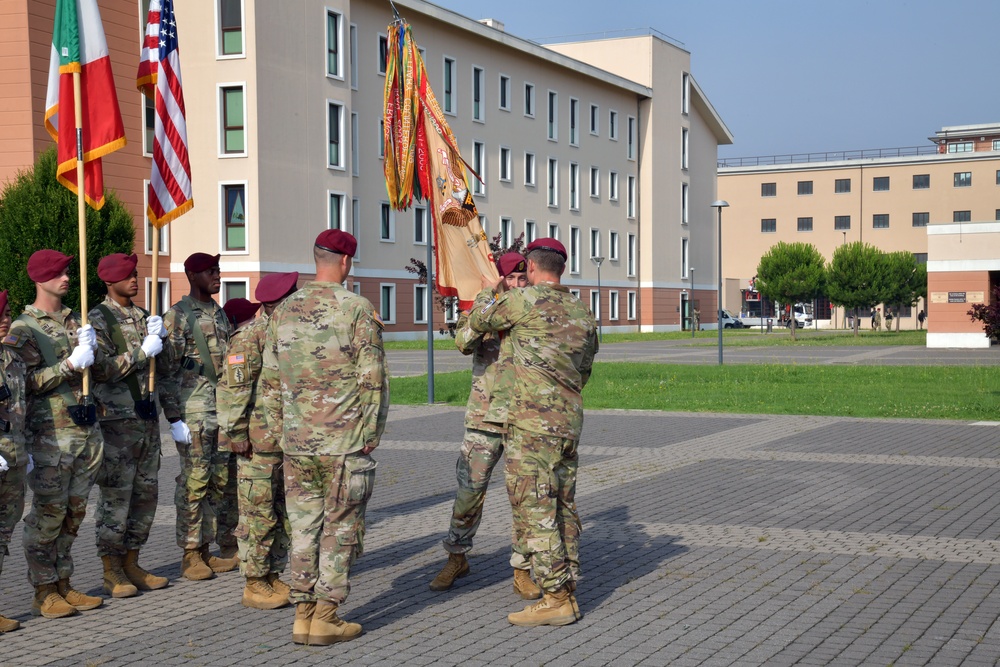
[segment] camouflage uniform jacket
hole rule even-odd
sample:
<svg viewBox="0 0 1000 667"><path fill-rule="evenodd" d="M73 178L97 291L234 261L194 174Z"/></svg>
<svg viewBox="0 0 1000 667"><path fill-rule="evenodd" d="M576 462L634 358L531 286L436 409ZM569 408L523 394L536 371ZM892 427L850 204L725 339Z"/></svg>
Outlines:
<svg viewBox="0 0 1000 667"><path fill-rule="evenodd" d="M0 433L0 453L11 467L27 464L25 445L26 390L25 383L26 368L23 359L5 346L0 346L0 368L3 374L3 380L10 393L10 398L0 404L0 417L10 423L10 430L6 433Z"/></svg>
<svg viewBox="0 0 1000 667"><path fill-rule="evenodd" d="M455 344L464 355L472 355L472 385L466 411L465 428L498 433L503 431L502 426L484 421L484 417L489 410L490 398L496 377L496 367L500 352L500 337L496 334L485 334L474 331L469 327L468 314L462 314L456 326Z"/></svg>
<svg viewBox="0 0 1000 667"><path fill-rule="evenodd" d="M283 301L271 315L263 356L262 393L268 424L280 438L280 446L285 455L343 455L355 452L366 446L377 446L385 426L389 402L388 376L382 341L382 325L369 301L336 283L311 281Z"/></svg>
<svg viewBox="0 0 1000 667"><path fill-rule="evenodd" d="M594 357L598 349L595 319L587 307L563 285L543 283L496 296L489 290L484 290L477 298L470 315L470 326L474 332L507 331L501 342L500 366L488 414L483 418L491 422L515 426L525 431L578 440L582 428L583 418L581 391L589 378Z"/></svg>
<svg viewBox="0 0 1000 667"><path fill-rule="evenodd" d="M201 371L202 360L185 314L176 303L164 316L164 325L170 334L164 342L164 354L158 355L157 372L160 399L164 414L170 420L180 419L184 416L216 412L216 389ZM232 329L223 309L214 301L200 302L186 295L181 298L190 305L206 340L217 376L222 375L224 359Z"/></svg>
<svg viewBox="0 0 1000 667"><path fill-rule="evenodd" d="M239 328L230 340L224 372L220 377L217 392L217 414L221 432L227 436L230 442L251 442L254 452L279 452L273 435L269 436L263 402L258 398L259 384L263 362L263 352L269 319L264 313L251 322Z"/></svg>
<svg viewBox="0 0 1000 667"><path fill-rule="evenodd" d="M94 393L98 403L98 414L101 421L136 418L133 397L124 379L135 372L142 399L148 398L148 360L141 347L146 331L146 311L132 304L124 308L109 296L101 303L108 308L115 317L128 350L120 355L112 336L111 327L100 309L94 307L89 314L89 322L96 331L98 344L110 369L108 381L95 386Z"/></svg>
<svg viewBox="0 0 1000 667"><path fill-rule="evenodd" d="M4 339L4 344L17 353L25 365L25 385L28 396L26 428L31 431L38 431L44 428L78 428L69 415L65 398L58 388L65 381L79 402L82 395L82 374L71 368L68 359L77 342L76 330L80 327L81 316L65 306L59 313L48 313L28 304L23 314L36 320L39 326L45 331L59 361L54 366L47 366L34 339L35 332L24 323L16 320L12 324L9 335ZM91 372L92 388L94 383L105 381L109 375L107 362L99 346Z"/></svg>

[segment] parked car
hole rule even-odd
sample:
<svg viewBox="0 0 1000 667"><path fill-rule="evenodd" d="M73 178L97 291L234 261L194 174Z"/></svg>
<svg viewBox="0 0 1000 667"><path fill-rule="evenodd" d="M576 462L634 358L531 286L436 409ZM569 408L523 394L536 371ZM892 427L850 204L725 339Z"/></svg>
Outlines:
<svg viewBox="0 0 1000 667"><path fill-rule="evenodd" d="M733 317L727 310L721 310L721 320L723 328L727 329L731 328L736 329L746 328L744 324L740 319Z"/></svg>

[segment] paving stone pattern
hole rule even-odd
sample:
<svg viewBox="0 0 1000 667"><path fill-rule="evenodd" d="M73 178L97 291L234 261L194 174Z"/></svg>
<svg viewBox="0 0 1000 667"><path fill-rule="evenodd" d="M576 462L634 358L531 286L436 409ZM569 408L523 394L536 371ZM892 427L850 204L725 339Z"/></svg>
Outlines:
<svg viewBox="0 0 1000 667"><path fill-rule="evenodd" d="M460 407L394 407L382 448L363 555L357 563L344 617L363 624L366 634L348 645L300 647L289 642L293 610L259 611L240 606L242 579L234 572L203 583L179 579L179 551L174 542L172 497L178 464L169 436L165 438L158 516L142 561L155 572L172 578L169 588L124 600L107 600L103 608L63 620L33 619L18 527L0 584L0 610L22 621L22 630L0 637L0 665L595 665L980 665L1000 661L1000 493L1000 425L811 417L712 415L610 411L587 412L577 499L584 524L579 600L585 619L564 628L514 628L505 617L524 605L512 592L509 559L510 516L500 468L486 500L485 517L471 558L472 572L447 593L432 593L427 586L446 558L442 546L454 491L454 465L463 430ZM77 588L100 593L100 564L95 554L92 513L97 490L75 547Z"/></svg>

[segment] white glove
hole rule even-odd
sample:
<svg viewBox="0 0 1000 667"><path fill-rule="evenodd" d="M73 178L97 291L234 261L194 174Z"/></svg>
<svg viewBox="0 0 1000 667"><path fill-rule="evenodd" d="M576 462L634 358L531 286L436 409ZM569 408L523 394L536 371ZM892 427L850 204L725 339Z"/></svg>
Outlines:
<svg viewBox="0 0 1000 667"><path fill-rule="evenodd" d="M151 334L146 336L141 346L142 351L144 352L147 358L153 358L163 350L162 339L157 335Z"/></svg>
<svg viewBox="0 0 1000 667"><path fill-rule="evenodd" d="M32 454L28 454L28 461L26 469L26 473L30 473L34 468L34 462Z"/></svg>
<svg viewBox="0 0 1000 667"><path fill-rule="evenodd" d="M77 329L77 333L78 345L84 345L96 350L97 343L96 333L92 326L88 324Z"/></svg>
<svg viewBox="0 0 1000 667"><path fill-rule="evenodd" d="M171 424L170 427L171 435L176 443L191 443L191 431L184 421L178 421Z"/></svg>
<svg viewBox="0 0 1000 667"><path fill-rule="evenodd" d="M5 472L9 470L9 466L8 463L5 458L1 455L0 456L0 472Z"/></svg>
<svg viewBox="0 0 1000 667"><path fill-rule="evenodd" d="M94 363L95 357L93 348L84 344L80 344L74 348L69 358L69 362L73 369L79 371L88 368Z"/></svg>
<svg viewBox="0 0 1000 667"><path fill-rule="evenodd" d="M168 333L163 325L162 317L154 315L147 318L147 335L154 336L158 336L161 338L167 338Z"/></svg>

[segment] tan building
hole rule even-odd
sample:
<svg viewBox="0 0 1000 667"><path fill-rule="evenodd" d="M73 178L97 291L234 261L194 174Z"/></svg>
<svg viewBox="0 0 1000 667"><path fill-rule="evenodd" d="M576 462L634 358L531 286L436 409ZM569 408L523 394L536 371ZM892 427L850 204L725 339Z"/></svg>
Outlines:
<svg viewBox="0 0 1000 667"><path fill-rule="evenodd" d="M968 314L972 304L992 302L992 290L1000 286L1000 221L985 222L934 224L928 227L928 282L929 312L933 315L928 324L927 347L974 348L989 347L991 343L985 334L981 323L971 320Z"/></svg>
<svg viewBox="0 0 1000 667"><path fill-rule="evenodd" d="M811 243L829 260L839 244L861 240L886 251L909 250L922 261L932 260L928 270L935 266L928 244L930 226L989 221L1000 218L1000 124L944 128L930 139L938 145L913 148L775 158L748 158L721 161L719 172L719 197L731 203L723 218L724 306L735 311L749 308L744 293L755 274L760 257L779 241ZM936 317L939 303L922 304L902 310L901 328L916 328L916 314L925 307L932 333L944 323ZM821 300L816 315L822 326L844 326L843 314Z"/></svg>

